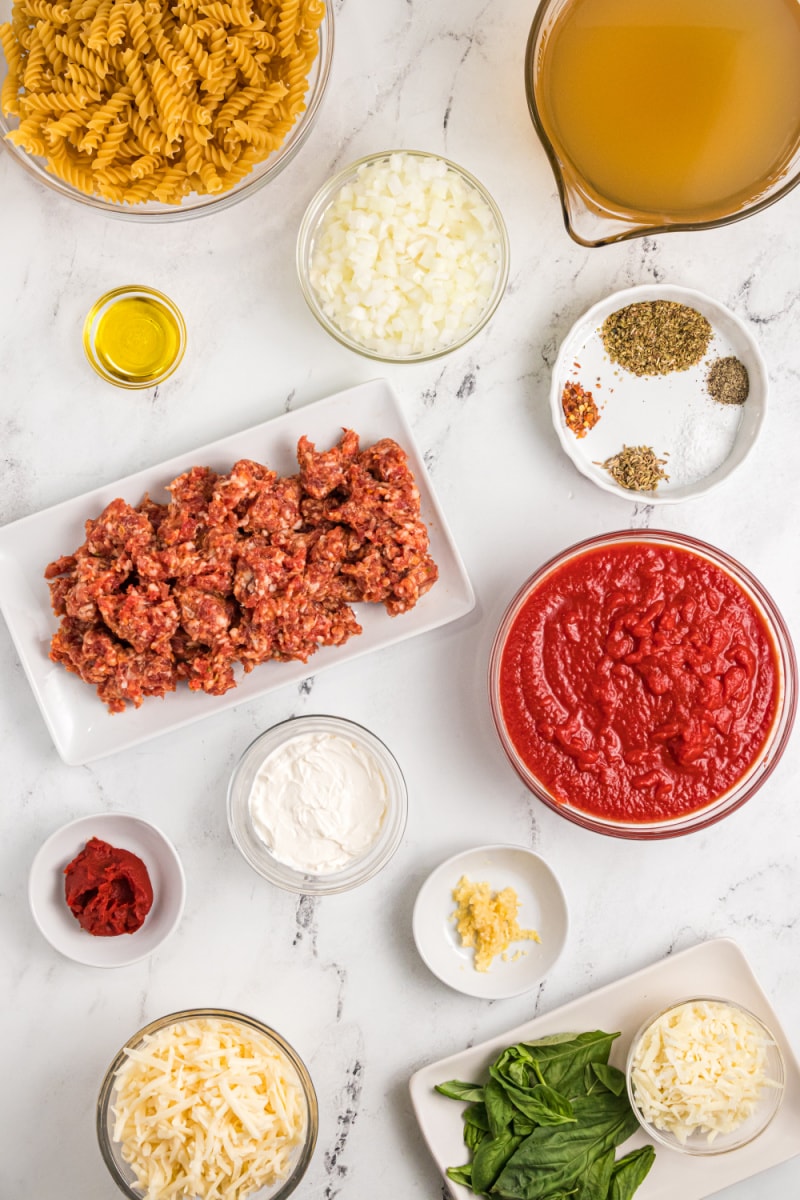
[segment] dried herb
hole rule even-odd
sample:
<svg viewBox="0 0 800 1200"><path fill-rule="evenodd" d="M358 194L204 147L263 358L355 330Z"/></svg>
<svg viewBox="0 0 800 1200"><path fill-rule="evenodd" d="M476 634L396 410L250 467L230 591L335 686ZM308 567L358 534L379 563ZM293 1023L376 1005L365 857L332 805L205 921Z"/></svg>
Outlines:
<svg viewBox="0 0 800 1200"><path fill-rule="evenodd" d="M636 375L661 375L684 370L698 363L705 354L713 332L708 320L693 308L676 302L659 300L631 304L609 315L603 323L600 333L604 347L611 360Z"/></svg>
<svg viewBox="0 0 800 1200"><path fill-rule="evenodd" d="M669 480L669 476L663 469L667 460L657 457L652 447L624 445L621 451L599 464L610 473L613 479L624 488L637 491L655 491L660 480Z"/></svg>
<svg viewBox="0 0 800 1200"><path fill-rule="evenodd" d="M567 382L564 387L561 400L567 426L579 439L595 426L600 418L600 412L591 392L585 390L580 383Z"/></svg>
<svg viewBox="0 0 800 1200"><path fill-rule="evenodd" d="M710 365L707 373L706 382L707 389L712 398L719 403L730 405L740 405L744 403L749 393L749 378L747 370L743 363L734 356L714 360Z"/></svg>

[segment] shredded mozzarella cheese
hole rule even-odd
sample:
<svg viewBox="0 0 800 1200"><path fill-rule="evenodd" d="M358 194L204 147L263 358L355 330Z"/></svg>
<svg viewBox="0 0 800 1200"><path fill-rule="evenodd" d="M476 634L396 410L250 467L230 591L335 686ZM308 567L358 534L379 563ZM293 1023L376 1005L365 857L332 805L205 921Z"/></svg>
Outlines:
<svg viewBox="0 0 800 1200"><path fill-rule="evenodd" d="M692 1001L669 1010L650 1025L641 1038L633 1058L631 1075L634 1099L646 1120L657 1129L674 1135L681 1145L694 1133L706 1133L709 1144L719 1135L735 1131L753 1114L764 1086L778 1086L766 1076L766 1039L763 1031L743 1011L717 1001Z"/></svg>
<svg viewBox="0 0 800 1200"><path fill-rule="evenodd" d="M287 1178L306 1133L307 1111L301 1083L292 1065L271 1041L243 1024L224 1018L199 1018L172 1025L147 1036L139 1047L130 1048L115 1081L113 1138L121 1144L122 1157L133 1168L138 1186L149 1200L241 1200L259 1189Z"/></svg>
<svg viewBox="0 0 800 1200"><path fill-rule="evenodd" d="M324 313L341 331L366 348L399 357L436 352L463 338L481 319L491 297L501 263L501 235L493 212L482 196L442 159L398 153L361 166L355 179L342 187L323 215L311 255L309 279Z"/></svg>

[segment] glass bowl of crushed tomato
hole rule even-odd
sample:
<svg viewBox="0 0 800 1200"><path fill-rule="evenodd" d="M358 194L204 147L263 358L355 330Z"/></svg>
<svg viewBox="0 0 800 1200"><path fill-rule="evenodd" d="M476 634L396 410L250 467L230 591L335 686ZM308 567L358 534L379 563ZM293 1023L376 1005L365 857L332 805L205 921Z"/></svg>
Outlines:
<svg viewBox="0 0 800 1200"><path fill-rule="evenodd" d="M691 537L664 531L621 531L584 540L548 561L521 586L505 613L490 653L489 685L492 714L505 754L531 791L556 812L586 829L617 837L646 840L683 835L711 825L742 806L768 779L787 744L796 711L797 664L788 629L772 598L749 571L723 551Z"/></svg>

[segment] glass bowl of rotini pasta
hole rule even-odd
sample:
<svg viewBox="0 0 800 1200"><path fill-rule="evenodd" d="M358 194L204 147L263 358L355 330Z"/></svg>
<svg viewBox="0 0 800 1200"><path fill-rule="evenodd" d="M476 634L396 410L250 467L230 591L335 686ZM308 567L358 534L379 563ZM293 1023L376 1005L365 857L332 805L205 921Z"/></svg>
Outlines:
<svg viewBox="0 0 800 1200"><path fill-rule="evenodd" d="M332 0L0 0L0 140L16 161L39 182L86 205L123 218L164 222L199 216L232 205L263 186L293 159L313 126L329 77L334 41Z"/></svg>

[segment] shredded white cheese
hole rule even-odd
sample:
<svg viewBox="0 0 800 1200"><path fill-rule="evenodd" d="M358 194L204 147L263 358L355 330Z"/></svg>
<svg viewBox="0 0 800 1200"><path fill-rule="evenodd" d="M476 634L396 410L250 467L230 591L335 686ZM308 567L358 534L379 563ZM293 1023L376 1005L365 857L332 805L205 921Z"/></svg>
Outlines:
<svg viewBox="0 0 800 1200"><path fill-rule="evenodd" d="M706 1134L709 1145L719 1135L735 1131L752 1115L764 1086L779 1086L766 1075L766 1047L770 1044L762 1029L740 1010L719 1001L690 1001L665 1013L646 1029L633 1056L631 1076L634 1099L646 1120L657 1129L671 1134L683 1145L693 1133Z"/></svg>
<svg viewBox="0 0 800 1200"><path fill-rule="evenodd" d="M115 1081L113 1138L121 1144L122 1157L133 1168L138 1186L149 1200L240 1200L261 1188L287 1178L304 1138L307 1120L306 1103L298 1075L284 1055L266 1038L238 1022L221 1018L199 1018L172 1025L147 1036L139 1047L130 1049Z"/></svg>
<svg viewBox="0 0 800 1200"><path fill-rule="evenodd" d="M366 348L399 357L432 353L462 339L480 320L491 296L500 267L501 237L494 213L477 190L441 159L400 152L361 166L355 179L342 187L324 213L311 255L309 279L325 314L341 331Z"/></svg>

